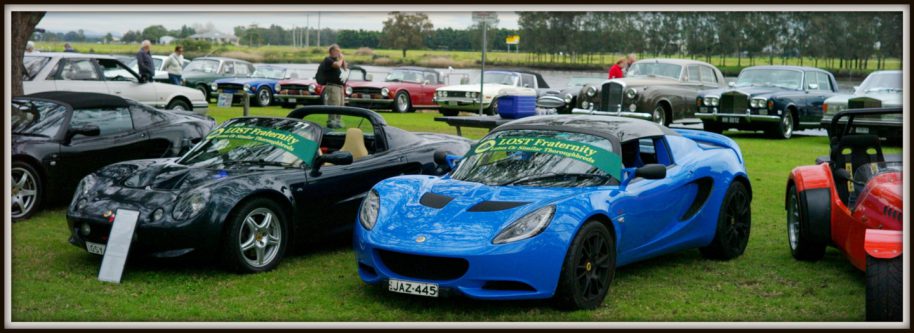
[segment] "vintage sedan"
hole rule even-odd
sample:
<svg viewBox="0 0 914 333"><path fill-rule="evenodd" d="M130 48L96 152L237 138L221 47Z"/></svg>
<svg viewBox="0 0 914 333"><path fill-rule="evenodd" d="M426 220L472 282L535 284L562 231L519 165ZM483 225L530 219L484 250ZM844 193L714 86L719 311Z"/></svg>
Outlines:
<svg viewBox="0 0 914 333"><path fill-rule="evenodd" d="M416 108L435 108L439 107L434 101L436 89L445 85L440 73L433 69L421 67L399 67L393 69L386 77L384 82L373 82L369 81L359 82L352 82L348 85L353 89L347 99L347 105L372 109L392 110L401 113L414 112Z"/></svg>
<svg viewBox="0 0 914 333"><path fill-rule="evenodd" d="M155 81L169 83L169 79L168 74L164 66L164 60L169 56L159 55L152 55L153 63L154 61L155 74L153 78ZM130 61L126 62L135 72L139 72L137 61L134 56ZM191 61L187 59L183 60L182 67L186 67Z"/></svg>
<svg viewBox="0 0 914 333"><path fill-rule="evenodd" d="M227 78L215 80L211 85L211 89L217 97L220 95L225 94L234 101L241 101L246 90L249 99L253 101L256 106L266 107L273 103L276 92L275 88L278 81L287 77L289 71L287 68L273 65L256 65L254 73L249 77Z"/></svg>
<svg viewBox="0 0 914 333"><path fill-rule="evenodd" d="M283 108L293 108L299 105L320 105L325 104L326 97L323 93L323 85L320 84L313 78L317 70L295 70L290 73L287 79L281 80L277 83L274 89L277 93L274 97ZM363 81L372 81L373 77L363 67L352 65L350 69L341 71L341 76L347 87L350 79L353 83Z"/></svg>
<svg viewBox="0 0 914 333"><path fill-rule="evenodd" d="M696 110L695 98L701 90L727 87L722 72L712 65L701 61L675 59L646 59L634 63L624 78L607 80L600 86L591 86L578 95L583 109L573 111L581 113L618 115L653 121L659 124L668 126L674 121L693 117ZM588 107L594 103L598 104L598 108Z"/></svg>
<svg viewBox="0 0 914 333"><path fill-rule="evenodd" d="M11 165L11 214L13 221L28 218L46 202L68 201L81 177L109 164L132 159L176 156L188 150L205 136L215 124L212 118L187 111L170 111L158 110L137 102L106 94L54 91L13 98L10 112L12 136Z"/></svg>
<svg viewBox="0 0 914 333"><path fill-rule="evenodd" d="M903 104L903 76L901 70L879 71L871 73L855 90L854 95L837 95L826 99L823 106L824 114L820 123L822 127L827 129L830 137L835 135L831 130L831 119L836 113L850 109L873 108L900 108ZM900 114L886 114L877 116L860 116L855 119L854 130L859 134L875 134L890 141L900 141L902 133L902 123Z"/></svg>
<svg viewBox="0 0 914 333"><path fill-rule="evenodd" d="M199 91L185 87L155 82L140 83L138 74L114 57L105 55L74 53L40 53L25 55L24 60L23 90L25 94L30 94L49 91L65 91L88 92L117 95L160 109L191 110L205 114L209 104Z"/></svg>
<svg viewBox="0 0 914 333"><path fill-rule="evenodd" d="M731 83L729 88L702 91L693 102L699 109L695 116L702 120L705 130L718 133L731 128L742 130L763 130L769 135L776 138L789 139L795 130L819 128L823 112L823 104L826 99L836 94L838 88L835 78L831 73L817 68L793 66L756 66L743 69L735 82Z"/></svg>
<svg viewBox="0 0 914 333"><path fill-rule="evenodd" d="M595 93L606 79L601 77L574 77L568 80L567 86L560 90L558 97L562 99L563 106L556 108L559 114L570 114L574 108L579 108L591 110L596 108L599 109L599 98L581 98L581 96L586 96L586 91L591 91ZM596 87L593 89L588 89L591 87Z"/></svg>
<svg viewBox="0 0 914 333"><path fill-rule="evenodd" d="M213 81L223 78L242 77L249 77L254 73L255 69L254 65L246 61L236 59L220 57L200 57L195 59L185 67L182 76L184 80L184 85L201 91L207 100L216 97L211 87Z"/></svg>
<svg viewBox="0 0 914 333"><path fill-rule="evenodd" d="M294 110L286 117L245 117L228 120L182 157L136 160L110 165L87 176L82 180L67 213L70 243L91 253L101 255L105 252L113 214L119 209L129 209L141 212L136 228L137 239L131 243L130 255L172 257L196 253L218 256L228 269L246 273L269 271L278 265L293 242L308 243L351 232L361 200L375 183L393 176L405 174L438 174L442 172L434 161L435 152L442 150L462 156L468 149L472 141L454 136L430 133L412 133L387 125L381 116L369 110L357 108L311 106ZM345 126L330 128L328 115L340 115Z"/></svg>
<svg viewBox="0 0 914 333"><path fill-rule="evenodd" d="M488 70L483 73L482 96L482 106L486 114L492 115L497 114L497 103L493 102L501 96L513 95L528 96L538 96L550 88L540 74L528 71L512 70ZM460 111L473 112L478 112L480 105L480 83L473 83L437 88L434 100L439 105L439 111L446 116L457 116Z"/></svg>

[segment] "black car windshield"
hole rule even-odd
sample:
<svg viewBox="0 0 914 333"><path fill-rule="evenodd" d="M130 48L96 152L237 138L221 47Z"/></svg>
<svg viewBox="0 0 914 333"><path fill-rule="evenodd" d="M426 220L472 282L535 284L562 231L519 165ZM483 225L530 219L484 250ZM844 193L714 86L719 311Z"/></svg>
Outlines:
<svg viewBox="0 0 914 333"><path fill-rule="evenodd" d="M542 186L565 187L596 186L617 184L621 166L620 159L610 140L602 137L582 133L540 130L507 130L494 133L482 139L467 155L452 174L453 179L499 186Z"/></svg>
<svg viewBox="0 0 914 333"><path fill-rule="evenodd" d="M293 119L267 118L237 118L227 121L209 133L204 141L194 147L177 162L181 164L200 167L215 166L227 166L239 164L250 164L271 165L287 167L299 167L304 163L311 166L317 147L317 143L320 133L320 127L312 123Z"/></svg>
<svg viewBox="0 0 914 333"><path fill-rule="evenodd" d="M517 86L519 81L519 76L513 73L499 72L485 72L484 74L483 83L501 84L504 85Z"/></svg>
<svg viewBox="0 0 914 333"><path fill-rule="evenodd" d="M803 77L801 71L772 69L751 69L741 71L734 85L736 87L745 87L756 86L775 87L798 90L801 89Z"/></svg>
<svg viewBox="0 0 914 333"><path fill-rule="evenodd" d="M856 91L855 94L860 95L875 92L902 92L902 72L897 72L875 73L868 76Z"/></svg>
<svg viewBox="0 0 914 333"><path fill-rule="evenodd" d="M677 64L654 62L638 62L633 64L631 68L627 72L626 76L630 77L647 76L659 76L671 78L678 80L681 76L682 66Z"/></svg>
<svg viewBox="0 0 914 333"><path fill-rule="evenodd" d="M594 78L577 77L569 79L566 87L582 87L587 84L594 85L598 85L602 83L606 79L602 78Z"/></svg>
<svg viewBox="0 0 914 333"><path fill-rule="evenodd" d="M390 82L404 82L423 83L423 72L419 71L411 70L393 70L385 79L385 81Z"/></svg>
<svg viewBox="0 0 914 333"><path fill-rule="evenodd" d="M12 101L11 122L12 134L51 137L55 136L58 132L65 119L67 108L63 105L48 101L24 99L16 99Z"/></svg>
<svg viewBox="0 0 914 333"><path fill-rule="evenodd" d="M283 79L285 75L286 70L282 68L270 66L257 66L252 76L253 77L258 78Z"/></svg>
<svg viewBox="0 0 914 333"><path fill-rule="evenodd" d="M219 67L219 61L211 59L197 59L199 60L194 60L184 68L184 71L190 72L216 73Z"/></svg>

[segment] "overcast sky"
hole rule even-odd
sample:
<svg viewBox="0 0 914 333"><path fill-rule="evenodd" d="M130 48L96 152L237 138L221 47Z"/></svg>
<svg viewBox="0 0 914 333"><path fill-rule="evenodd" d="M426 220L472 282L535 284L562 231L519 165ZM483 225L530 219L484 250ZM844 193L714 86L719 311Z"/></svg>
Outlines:
<svg viewBox="0 0 914 333"><path fill-rule="evenodd" d="M267 27L274 24L289 28L295 25L304 26L310 22L310 26L316 28L318 24L318 14L314 12L143 12L56 12L52 11L47 13L38 26L50 31L61 32L82 29L88 34L104 34L110 32L117 37L129 30L141 30L147 26L160 24L169 29L177 29L184 25L190 26L196 23L203 25L211 22L220 32L233 33L234 26L256 24L262 27ZM381 30L388 12L322 12L320 16L321 28ZM471 12L426 12L435 28L451 27L457 29L462 29L472 25ZM513 12L498 12L499 28L517 29L517 14Z"/></svg>

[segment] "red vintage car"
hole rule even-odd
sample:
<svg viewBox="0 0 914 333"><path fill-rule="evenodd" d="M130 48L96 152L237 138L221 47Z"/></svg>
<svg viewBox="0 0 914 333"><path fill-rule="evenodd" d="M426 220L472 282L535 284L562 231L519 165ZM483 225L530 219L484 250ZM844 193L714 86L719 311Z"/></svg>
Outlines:
<svg viewBox="0 0 914 333"><path fill-rule="evenodd" d="M313 78L315 71L297 70L291 72L289 79L279 81L276 85L274 99L278 101L283 108L294 108L298 105L320 105L324 104L323 86L317 83ZM348 91L348 87L352 84L366 82L370 82L372 78L363 67L356 66L352 66L349 71L343 71L342 75Z"/></svg>
<svg viewBox="0 0 914 333"><path fill-rule="evenodd" d="M430 68L416 67L399 67L392 70L387 76L383 82L350 82L346 91L348 101L347 105L380 110L392 110L398 112L412 112L419 108L437 108L437 104L433 100L436 89L444 85L444 81L439 72Z"/></svg>
<svg viewBox="0 0 914 333"><path fill-rule="evenodd" d="M864 109L844 111L834 116L831 123L831 156L817 158L817 165L796 167L791 173L787 183L786 200L788 239L792 255L798 260L815 261L822 258L828 244L841 250L854 266L866 273L866 318L872 321L902 321L902 315L903 183L903 167L900 155L884 155L879 137L872 134L863 134L855 129L854 118L865 120L876 118L886 119L883 115L903 115L900 109Z"/></svg>

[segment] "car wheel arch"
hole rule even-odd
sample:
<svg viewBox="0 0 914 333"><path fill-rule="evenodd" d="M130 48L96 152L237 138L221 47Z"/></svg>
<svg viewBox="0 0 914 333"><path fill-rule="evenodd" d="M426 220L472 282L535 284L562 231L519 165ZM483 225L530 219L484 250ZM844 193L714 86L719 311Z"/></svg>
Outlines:
<svg viewBox="0 0 914 333"><path fill-rule="evenodd" d="M36 170L41 178L42 181L46 181L48 177L47 170L43 166L41 162L33 156L29 155L20 154L11 156L11 162L22 162L27 164Z"/></svg>
<svg viewBox="0 0 914 333"><path fill-rule="evenodd" d="M616 227L615 222L605 214L601 212L598 212L584 219L579 225L578 230L586 222L591 220L596 221L604 225L609 231L611 235L616 241L617 247L620 243L619 234ZM577 233L578 229L574 232Z"/></svg>
<svg viewBox="0 0 914 333"><path fill-rule="evenodd" d="M185 96L181 95L175 95L177 96L172 96L166 104L166 107L171 104L175 101L181 101L185 103L189 106L190 106L191 110L184 110L187 111L193 111L193 104L190 100L190 99Z"/></svg>
<svg viewBox="0 0 914 333"><path fill-rule="evenodd" d="M227 213L223 213L217 220L223 235L228 232L226 220L231 216L238 213L238 211L246 202L254 199L265 198L274 202L282 207L285 217L289 219L288 224L288 228L290 235L289 239L293 241L297 230L297 224L293 222L297 220L293 210L294 203L291 198L273 189L262 189L250 193L244 196L228 205L229 209L226 209Z"/></svg>
<svg viewBox="0 0 914 333"><path fill-rule="evenodd" d="M752 189L751 184L746 174L740 174L735 176L735 177L732 182L741 182L746 189L749 195L749 196L750 203L753 197L753 193Z"/></svg>

